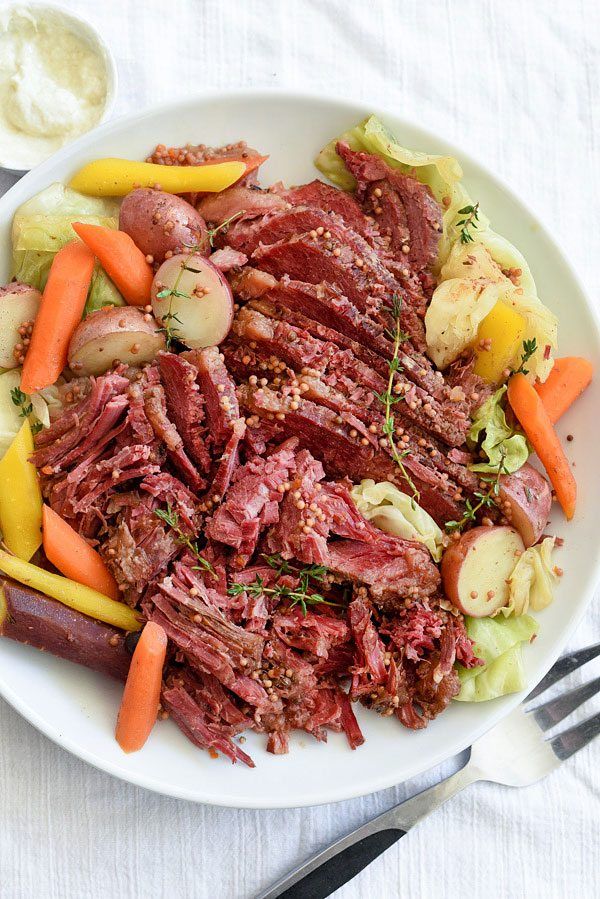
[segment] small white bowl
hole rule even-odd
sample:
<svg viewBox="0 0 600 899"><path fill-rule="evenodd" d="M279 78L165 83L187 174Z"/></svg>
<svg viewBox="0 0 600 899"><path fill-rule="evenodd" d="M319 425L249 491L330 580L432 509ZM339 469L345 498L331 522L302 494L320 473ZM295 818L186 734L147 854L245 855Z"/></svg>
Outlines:
<svg viewBox="0 0 600 899"><path fill-rule="evenodd" d="M94 48L98 50L104 63L106 75L106 98L102 114L94 128L107 121L112 112L116 98L118 83L118 70L114 56L110 48L96 27L86 18L65 8L59 4L38 2L17 2L2 10L3 14L9 16L12 10L39 12L51 12L61 16L67 25ZM23 175L31 169L16 166L3 165L0 169L18 175ZM68 141L62 146L66 146L73 141ZM76 140L82 134L72 138Z"/></svg>

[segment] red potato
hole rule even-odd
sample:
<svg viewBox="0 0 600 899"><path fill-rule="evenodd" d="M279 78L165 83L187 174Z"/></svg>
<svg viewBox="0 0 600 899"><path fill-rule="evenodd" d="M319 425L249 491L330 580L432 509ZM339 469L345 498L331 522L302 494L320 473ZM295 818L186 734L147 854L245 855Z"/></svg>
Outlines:
<svg viewBox="0 0 600 899"><path fill-rule="evenodd" d="M233 321L233 295L229 284L221 271L207 259L197 254L192 255L180 254L165 261L157 271L152 287L151 302L156 319L169 329L173 336L192 349L198 349L220 344L228 334Z"/></svg>
<svg viewBox="0 0 600 899"><path fill-rule="evenodd" d="M20 282L14 282L0 288L0 369L13 369L19 364L13 353L16 344L23 341L18 330L24 322L33 322L37 315L41 300L41 294L38 290Z"/></svg>
<svg viewBox="0 0 600 899"><path fill-rule="evenodd" d="M499 479L499 498L502 504L504 514L510 523L519 533L526 548L538 542L544 531L550 516L552 500L551 488L546 478L529 463L525 463L519 470L509 475L502 475Z"/></svg>
<svg viewBox="0 0 600 899"><path fill-rule="evenodd" d="M6 578L0 578L0 635L71 661L122 681L126 680L131 658L125 644L126 635L120 630L87 617L40 593Z"/></svg>
<svg viewBox="0 0 600 899"><path fill-rule="evenodd" d="M507 603L509 589L507 581L525 547L519 533L509 526L489 527L475 527L464 534L446 550L442 559L441 568L443 586L447 597L462 613L474 617L485 617L491 615Z"/></svg>
<svg viewBox="0 0 600 899"><path fill-rule="evenodd" d="M127 365L138 365L152 361L160 350L166 348L165 336L156 320L149 316L149 322L141 309L133 307L106 307L88 316L77 326L70 343L68 353L69 366L77 375L98 375L110 369L116 359Z"/></svg>
<svg viewBox="0 0 600 899"><path fill-rule="evenodd" d="M211 250L207 226L204 219L198 211L181 197L145 187L133 191L125 197L121 206L119 220L119 229L127 233L142 252L153 257L154 262L162 264L168 251L174 254L185 252L186 247L191 248L197 247L200 254L209 256Z"/></svg>

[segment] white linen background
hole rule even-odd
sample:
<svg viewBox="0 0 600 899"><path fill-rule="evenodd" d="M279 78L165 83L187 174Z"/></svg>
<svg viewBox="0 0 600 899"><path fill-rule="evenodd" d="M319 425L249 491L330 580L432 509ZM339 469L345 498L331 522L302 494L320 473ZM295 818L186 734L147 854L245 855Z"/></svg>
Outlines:
<svg viewBox="0 0 600 899"><path fill-rule="evenodd" d="M64 6L88 15L101 29L119 60L120 86L115 115L207 88L287 86L315 90L389 107L464 147L507 181L551 228L595 299L600 293L599 236L600 6L592 0L534 2L530 0L402 0L287 0L103 0L63 0ZM118 781L84 764L45 739L0 699L0 896L4 899L93 899L107 897L246 899L324 845L454 769L452 763L401 786L365 798L324 807L289 811L241 811L196 805L159 796ZM541 784L518 792L488 784L474 785L388 851L335 896L420 899L464 897L591 897L599 894L600 740ZM596 601L571 645L584 645L600 639L600 609ZM599 672L590 665L585 676Z"/></svg>

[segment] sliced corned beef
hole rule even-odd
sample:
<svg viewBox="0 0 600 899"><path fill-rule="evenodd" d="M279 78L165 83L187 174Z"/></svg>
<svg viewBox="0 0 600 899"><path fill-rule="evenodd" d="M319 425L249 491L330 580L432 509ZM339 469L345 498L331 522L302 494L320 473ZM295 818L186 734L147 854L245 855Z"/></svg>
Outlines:
<svg viewBox="0 0 600 899"><path fill-rule="evenodd" d="M258 267L279 278L287 274L291 278L317 284L324 282L334 285L362 312L368 314L385 325L389 324L389 317L385 310L391 306L393 295L402 293L401 288L387 269L377 270L340 240L318 236L314 238L308 233L257 248L252 255L252 259ZM425 349L424 325L421 317L405 301L402 305L401 325L418 349Z"/></svg>
<svg viewBox="0 0 600 899"><path fill-rule="evenodd" d="M97 426L107 405L113 398L126 393L129 387L129 381L117 372L110 372L92 381L91 391L83 400L67 409L50 427L41 431L36 437L36 451L31 459L37 467L53 466L56 471L60 470L63 458L86 440L93 426Z"/></svg>
<svg viewBox="0 0 600 899"><path fill-rule="evenodd" d="M427 267L436 259L439 240L442 229L442 211L428 187L415 178L387 165L381 157L351 150L348 144L339 141L336 149L357 181L357 196L363 203L363 209L375 217L381 233L390 237L392 246L398 254L403 254L412 268L418 271Z"/></svg>
<svg viewBox="0 0 600 899"><path fill-rule="evenodd" d="M369 692L376 686L384 683L387 677L385 662L385 647L371 620L371 605L363 596L356 596L351 602L348 608L348 619L355 646L355 656L351 670L352 674L351 697L360 697L363 693Z"/></svg>
<svg viewBox="0 0 600 899"><path fill-rule="evenodd" d="M282 194L287 201L295 206L307 206L317 208L329 213L334 213L340 216L348 226L366 239L372 238L374 229L372 220L364 214L360 206L352 195L338 189L315 178L312 182L287 190Z"/></svg>
<svg viewBox="0 0 600 899"><path fill-rule="evenodd" d="M216 466L206 499L213 503L220 502L226 493L232 480L235 471L239 464L239 446L246 433L246 424L243 418L234 421L231 435Z"/></svg>
<svg viewBox="0 0 600 899"><path fill-rule="evenodd" d="M239 220L257 217L271 211L285 208L286 202L283 198L274 193L252 187L234 186L219 193L205 195L197 205L197 209L207 222L216 225L220 225L236 214Z"/></svg>
<svg viewBox="0 0 600 899"><path fill-rule="evenodd" d="M198 500L185 484L175 477L167 472L162 471L158 473L153 473L145 477L140 485L141 489L158 500L161 505L170 506L179 514L182 526L187 527L191 534L195 534L199 528L201 518Z"/></svg>
<svg viewBox="0 0 600 899"><path fill-rule="evenodd" d="M281 640L289 646L309 653L320 658L327 658L331 650L335 647L348 642L351 636L349 627L346 621L333 615L309 610L304 614L297 606L291 609L279 606L273 617L273 630Z"/></svg>
<svg viewBox="0 0 600 899"><path fill-rule="evenodd" d="M151 384L144 389L144 407L146 415L151 424L157 439L161 441L166 445L169 457L174 464L194 491L198 492L204 489L206 483L188 456L184 448L183 440L176 427L170 420L167 414L167 403L164 387L160 384Z"/></svg>
<svg viewBox="0 0 600 899"><path fill-rule="evenodd" d="M243 565L254 551L262 527L277 520L279 504L283 498L290 475L295 465L294 449L298 443L294 440L289 440L267 458L257 457L249 461L235 472L234 481L228 491L224 501L206 526L205 531L208 537L231 546L237 550Z"/></svg>
<svg viewBox="0 0 600 899"><path fill-rule="evenodd" d="M205 407L208 429L207 441L218 450L222 450L229 439L233 430L234 423L240 416L235 385L229 374L217 347L209 347L204 349L189 351L182 355L197 368L199 385L205 400Z"/></svg>
<svg viewBox="0 0 600 899"><path fill-rule="evenodd" d="M100 547L101 554L114 576L121 590L128 596L141 594L153 580L163 572L168 564L180 551L181 547L174 533L166 528L154 514L152 506L145 504L143 498L138 495L137 515L123 514L118 517L115 524L108 525L106 539L101 542ZM143 514L139 515L139 510L144 510Z"/></svg>
<svg viewBox="0 0 600 899"><path fill-rule="evenodd" d="M263 295L277 284L277 279L267 272L247 266L239 272L230 273L229 280L234 295L242 299L246 300L259 297Z"/></svg>
<svg viewBox="0 0 600 899"><path fill-rule="evenodd" d="M235 735L253 724L250 718L229 725L225 717L231 704L222 688L219 689L212 685L219 682L214 679L207 680L207 675L199 674L195 676L186 671L183 678L176 668L162 692L162 704L185 735L196 745L203 749L214 752L221 752L235 762L239 759L249 767L254 767L254 761L231 739ZM195 680L203 686L197 688Z"/></svg>
<svg viewBox="0 0 600 899"><path fill-rule="evenodd" d="M366 543L355 540L330 541L328 548L328 567L342 580L349 580L357 585L367 585L375 602L382 608L399 608L406 597L426 596L434 592L440 581L439 571L431 561L428 551L422 544L382 534L378 540Z"/></svg>
<svg viewBox="0 0 600 899"><path fill-rule="evenodd" d="M290 488L281 504L278 523L270 528L267 539L267 546L271 552L279 553L286 559L294 557L308 564L325 564L328 557L326 539L329 533L327 518L320 506L321 481L325 475L321 463L314 459L308 450L302 450L297 453L295 470L290 480Z"/></svg>
<svg viewBox="0 0 600 899"><path fill-rule="evenodd" d="M248 258L245 253L226 246L215 251L211 254L210 259L211 263L217 267L223 272L227 272L233 269L242 267L248 262Z"/></svg>
<svg viewBox="0 0 600 899"><path fill-rule="evenodd" d="M203 437L204 415L204 401L196 382L198 371L196 367L180 356L173 353L159 353L157 358L166 396L167 410L182 440L187 453L203 474L210 469L211 460Z"/></svg>

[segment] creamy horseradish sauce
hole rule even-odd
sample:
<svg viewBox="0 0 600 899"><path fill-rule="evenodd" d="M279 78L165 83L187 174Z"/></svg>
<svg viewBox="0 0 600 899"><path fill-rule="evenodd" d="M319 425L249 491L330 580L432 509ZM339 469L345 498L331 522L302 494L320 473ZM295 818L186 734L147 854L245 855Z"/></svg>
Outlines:
<svg viewBox="0 0 600 899"><path fill-rule="evenodd" d="M91 42L83 27L58 10L25 5L0 10L0 165L20 169L28 169L39 163L67 142L95 126L100 120L107 101L107 69L102 47Z"/></svg>

